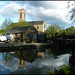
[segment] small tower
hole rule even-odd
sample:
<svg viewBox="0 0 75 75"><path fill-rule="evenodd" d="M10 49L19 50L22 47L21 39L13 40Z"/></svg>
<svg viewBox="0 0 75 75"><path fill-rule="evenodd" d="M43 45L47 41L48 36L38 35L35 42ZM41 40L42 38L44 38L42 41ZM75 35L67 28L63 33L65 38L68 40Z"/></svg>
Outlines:
<svg viewBox="0 0 75 75"><path fill-rule="evenodd" d="M19 11L19 23L21 21L25 21L26 11L27 10L21 9L17 10Z"/></svg>

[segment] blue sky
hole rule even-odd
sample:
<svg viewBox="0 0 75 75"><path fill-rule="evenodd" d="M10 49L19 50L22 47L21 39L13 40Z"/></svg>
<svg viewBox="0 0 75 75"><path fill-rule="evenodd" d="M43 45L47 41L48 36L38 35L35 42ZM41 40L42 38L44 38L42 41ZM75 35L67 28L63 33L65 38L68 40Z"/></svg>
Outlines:
<svg viewBox="0 0 75 75"><path fill-rule="evenodd" d="M67 1L0 1L0 26L2 24L5 18L9 18L10 19L14 22L18 22L18 9L24 8L26 11L26 21L31 21L35 20L33 21L38 20L45 20L46 22L47 27L52 24L56 24L60 26L62 29L65 28L72 26L75 26L75 22L73 21L68 21L70 20L70 16L69 9L67 7ZM72 1L71 2L72 4Z"/></svg>

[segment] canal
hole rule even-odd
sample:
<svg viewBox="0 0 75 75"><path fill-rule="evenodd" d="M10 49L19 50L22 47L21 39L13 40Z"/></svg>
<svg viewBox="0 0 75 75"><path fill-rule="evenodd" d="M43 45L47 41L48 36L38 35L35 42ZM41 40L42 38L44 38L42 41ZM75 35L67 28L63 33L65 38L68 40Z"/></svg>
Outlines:
<svg viewBox="0 0 75 75"><path fill-rule="evenodd" d="M47 48L49 49L39 49L27 50L15 51L15 50L12 52L0 52L0 74L46 74L49 69L52 73L53 73L55 69L57 70L61 69L62 66L65 65L69 67L74 66L75 66L74 64L75 62L75 53L73 49L53 49Z"/></svg>

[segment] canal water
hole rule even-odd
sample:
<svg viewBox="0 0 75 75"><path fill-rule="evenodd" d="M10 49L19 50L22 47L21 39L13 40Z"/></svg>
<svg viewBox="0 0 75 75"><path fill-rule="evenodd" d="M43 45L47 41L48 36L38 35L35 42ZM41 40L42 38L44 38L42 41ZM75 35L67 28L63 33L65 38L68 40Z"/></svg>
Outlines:
<svg viewBox="0 0 75 75"><path fill-rule="evenodd" d="M0 52L0 74L44 74L48 71L46 70L50 70L52 73L54 70L55 69L60 69L63 64L64 66L64 64L68 66L69 66L70 62L70 58L72 57L72 51L68 49L65 50L61 49L38 49L34 50L29 50L15 51L15 50L12 52L2 52L4 53Z"/></svg>

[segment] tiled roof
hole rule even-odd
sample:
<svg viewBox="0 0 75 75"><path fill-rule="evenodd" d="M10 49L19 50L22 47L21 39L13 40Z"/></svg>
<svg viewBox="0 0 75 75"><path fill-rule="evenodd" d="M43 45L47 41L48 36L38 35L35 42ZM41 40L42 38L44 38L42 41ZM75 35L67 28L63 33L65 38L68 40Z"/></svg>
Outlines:
<svg viewBox="0 0 75 75"><path fill-rule="evenodd" d="M10 34L17 33L22 33L27 31L31 26L28 26L24 27L20 27L11 29L6 32L6 34Z"/></svg>
<svg viewBox="0 0 75 75"><path fill-rule="evenodd" d="M39 25L44 23L44 21L30 21L26 23L29 23L27 24L34 25Z"/></svg>

